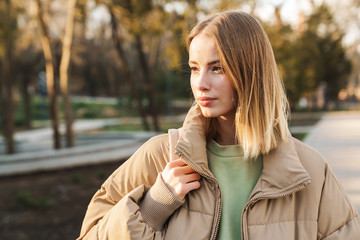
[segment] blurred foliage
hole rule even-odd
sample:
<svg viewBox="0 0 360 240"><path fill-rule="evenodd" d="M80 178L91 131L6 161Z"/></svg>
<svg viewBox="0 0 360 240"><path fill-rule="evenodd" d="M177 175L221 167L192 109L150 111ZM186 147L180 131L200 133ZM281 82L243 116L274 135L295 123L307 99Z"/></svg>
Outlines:
<svg viewBox="0 0 360 240"><path fill-rule="evenodd" d="M299 133L293 133L292 136L301 141L304 140L308 133L306 132L301 132Z"/></svg>
<svg viewBox="0 0 360 240"><path fill-rule="evenodd" d="M92 1L78 0L69 76L70 89L73 95L118 97L122 99L131 99L130 89L122 75L119 65L120 63L111 38L111 28L108 7L113 7L122 37L127 58L140 93L146 103L145 85L140 73L134 38L140 34L155 86L156 96L160 113L165 114L171 112L169 102L179 98L191 98L187 61L186 36L193 25L203 16L215 11L244 7L254 14L258 1L254 0L218 0L214 1L186 0L96 0ZM301 97L312 96L320 83L327 83L329 98L336 99L338 92L346 83L346 78L352 68L346 56L346 50L342 44L344 34L343 29L335 23L333 14L326 5L313 5L313 11L304 18L304 27L301 31L286 24L279 25L267 22L262 23L272 44L281 74L283 78L290 102L295 105ZM31 102L31 119L40 119L47 115L47 103L36 103L37 99L33 97L41 93L41 72L46 69L40 45L36 15L33 1L12 0L13 8L11 19L7 19L5 4L0 0L0 70L3 62L4 42L7 37L15 36L13 61L16 109L15 120L18 127L23 124L25 104L20 101ZM55 57L54 65L58 65L61 58L60 51L66 13L62 1L56 0L52 1L42 0L46 4L47 14L46 18L51 32L51 42ZM92 118L101 116L102 111L93 105L82 106L74 101L73 108L79 118ZM116 113L112 110L107 110L117 116L130 115L134 113L132 101L127 100L116 106ZM359 0L351 0L354 7L360 8ZM24 97L25 90L34 100L29 100ZM6 29L12 29L10 35Z"/></svg>
<svg viewBox="0 0 360 240"><path fill-rule="evenodd" d="M344 35L340 27L335 24L333 17L329 9L326 5L322 4L314 9L311 15L309 15L304 23L303 29L294 30L288 25L266 25L265 28L268 34L273 47L279 70L284 80L286 91L291 104L294 107L301 97L308 97L313 95L316 90L321 84L325 83L327 88L327 97L331 100L337 100L338 92L347 84L346 77L350 74L351 68L351 64L346 55L346 50L342 45L342 39Z"/></svg>

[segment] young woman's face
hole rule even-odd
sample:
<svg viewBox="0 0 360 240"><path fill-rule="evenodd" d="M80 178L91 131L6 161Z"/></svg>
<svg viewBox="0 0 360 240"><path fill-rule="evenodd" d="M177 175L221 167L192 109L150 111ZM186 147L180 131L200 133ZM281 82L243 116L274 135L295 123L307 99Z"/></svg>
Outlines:
<svg viewBox="0 0 360 240"><path fill-rule="evenodd" d="M191 71L191 87L194 96L201 109L202 113L205 117L220 117L226 119L234 116L235 109L234 100L234 91L229 79L225 75L221 66L220 60L215 41L211 38L204 34L198 34L192 41L189 48L189 64Z"/></svg>

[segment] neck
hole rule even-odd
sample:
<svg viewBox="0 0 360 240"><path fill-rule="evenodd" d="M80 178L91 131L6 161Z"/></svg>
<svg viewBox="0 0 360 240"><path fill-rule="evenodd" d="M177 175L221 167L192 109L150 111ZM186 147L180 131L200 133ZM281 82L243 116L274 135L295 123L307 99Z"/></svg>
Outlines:
<svg viewBox="0 0 360 240"><path fill-rule="evenodd" d="M236 144L235 137L235 130L234 117L228 118L222 117L218 117L217 120L218 125L217 130L217 135L215 140L218 144L223 145L234 145Z"/></svg>

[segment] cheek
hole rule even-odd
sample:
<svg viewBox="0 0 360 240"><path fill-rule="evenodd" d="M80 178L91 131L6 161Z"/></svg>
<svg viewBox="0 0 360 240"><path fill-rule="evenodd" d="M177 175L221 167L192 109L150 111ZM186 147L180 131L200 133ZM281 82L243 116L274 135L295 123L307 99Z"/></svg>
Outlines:
<svg viewBox="0 0 360 240"><path fill-rule="evenodd" d="M196 90L195 92L196 89L194 81L190 78L190 84L193 95L195 96Z"/></svg>
<svg viewBox="0 0 360 240"><path fill-rule="evenodd" d="M237 99L235 91L232 87L230 90L229 88L229 96L232 98L230 99L232 103L234 106L235 108L236 102L237 100L235 99Z"/></svg>
<svg viewBox="0 0 360 240"><path fill-rule="evenodd" d="M223 92L225 94L228 96L231 95L233 95L234 91L234 88L232 84L229 79L225 77L220 80L222 81L218 81L218 88L220 88Z"/></svg>
<svg viewBox="0 0 360 240"><path fill-rule="evenodd" d="M231 81L226 81L222 87L223 88L223 92L224 96L228 96L227 101L231 101L233 105L234 104L235 104L236 95L235 90L231 83L229 82Z"/></svg>

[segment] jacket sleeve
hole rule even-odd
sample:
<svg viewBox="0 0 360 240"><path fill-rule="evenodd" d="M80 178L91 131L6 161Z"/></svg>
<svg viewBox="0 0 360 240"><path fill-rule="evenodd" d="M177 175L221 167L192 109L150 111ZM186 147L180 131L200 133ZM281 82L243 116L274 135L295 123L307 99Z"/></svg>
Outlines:
<svg viewBox="0 0 360 240"><path fill-rule="evenodd" d="M351 202L347 194L337 179L330 167L326 164L325 173L325 180L323 186L319 209L318 222L318 239L329 240L338 240L342 239L351 240L360 240L360 219L359 214L354 206Z"/></svg>
<svg viewBox="0 0 360 240"><path fill-rule="evenodd" d="M146 143L129 159L112 174L93 197L90 202L83 223L79 239L164 239L164 234L163 225L171 214L184 203L179 201L166 186L162 180L160 172L162 171L169 159L169 150L168 141L166 141L167 135L161 135L151 139Z"/></svg>

